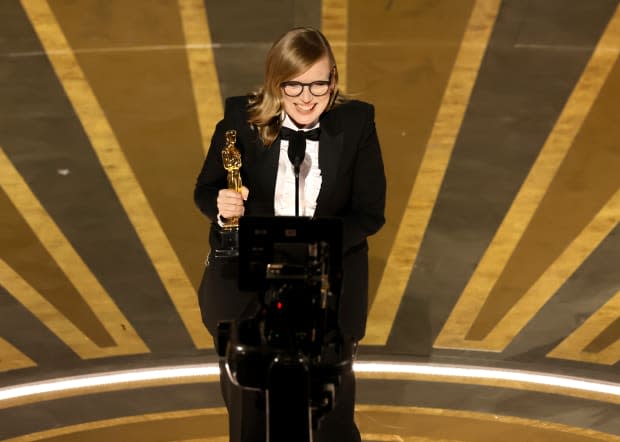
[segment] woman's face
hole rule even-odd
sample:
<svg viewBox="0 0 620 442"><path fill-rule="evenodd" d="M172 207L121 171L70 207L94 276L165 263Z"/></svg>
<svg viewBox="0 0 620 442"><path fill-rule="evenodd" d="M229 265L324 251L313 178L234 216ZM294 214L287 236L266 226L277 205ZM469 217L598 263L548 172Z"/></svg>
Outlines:
<svg viewBox="0 0 620 442"><path fill-rule="evenodd" d="M283 83L289 85L281 88L284 110L288 115L300 128L311 127L317 122L319 117L326 108L329 102L334 86L330 75L332 67L327 56L325 56L315 63L305 72ZM286 94L296 94L301 85L293 83L301 83L305 84L300 95L292 97ZM315 94L324 92L326 90L328 91L322 95L318 96L311 93L314 92ZM311 83L315 83L313 86L307 86Z"/></svg>

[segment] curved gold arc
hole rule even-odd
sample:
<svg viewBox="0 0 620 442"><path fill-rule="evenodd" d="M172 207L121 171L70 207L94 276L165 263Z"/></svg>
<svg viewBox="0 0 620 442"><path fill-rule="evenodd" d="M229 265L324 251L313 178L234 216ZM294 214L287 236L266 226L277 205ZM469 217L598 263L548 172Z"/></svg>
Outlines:
<svg viewBox="0 0 620 442"><path fill-rule="evenodd" d="M620 442L619 436L579 427L554 423L546 421L479 412L409 406L379 405L356 405L356 420L364 438L367 431L377 432L383 429L391 430L392 435L403 438L390 440L417 441L469 441L474 442L490 440L498 440L498 435L502 434L502 440L509 442L527 440L561 440L567 442L603 441L608 442Z"/></svg>
<svg viewBox="0 0 620 442"><path fill-rule="evenodd" d="M206 439L201 437L197 440L213 442L224 442L229 439L224 435L228 428L222 427L215 430L221 434L213 437L207 436L212 429L203 424L207 418L219 417L223 423L227 413L224 407L194 410L166 412L116 418L85 423L63 427L8 439L4 442L11 442L42 441L51 440L58 442L65 440L75 440L76 433L82 433L84 440L100 440L101 434L105 432L107 437L115 436L114 440L148 440L148 423L159 422L171 423L167 426L171 432L169 439L158 437L157 440L167 440L172 441L187 440L191 441L197 439L178 439L179 435L188 434L173 425L175 421L181 420L195 424L201 424L205 430ZM127 439L127 428L138 426L147 431L143 434L144 438L132 439Z"/></svg>
<svg viewBox="0 0 620 442"><path fill-rule="evenodd" d="M378 405L362 405L356 406L356 419L364 440L383 441L469 441L492 440L500 433L507 442L533 438L537 440L562 440L568 442L619 442L620 437L588 429L536 420L487 413L406 406ZM89 440L99 440L103 437L121 440L139 432L147 441L149 433L159 431L157 440L220 442L227 440L226 413L225 408L207 408L205 409L156 413L104 420L69 426L9 439L5 442L48 441L61 442L74 440L78 435Z"/></svg>

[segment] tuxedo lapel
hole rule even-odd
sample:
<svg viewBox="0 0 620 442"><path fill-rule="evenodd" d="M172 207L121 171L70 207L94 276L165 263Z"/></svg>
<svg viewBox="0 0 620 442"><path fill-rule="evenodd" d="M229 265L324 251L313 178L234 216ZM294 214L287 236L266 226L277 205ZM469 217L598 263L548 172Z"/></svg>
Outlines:
<svg viewBox="0 0 620 442"><path fill-rule="evenodd" d="M334 119L327 116L321 122L321 132L319 142L319 168L321 169L322 181L321 187L317 201L317 206L315 212L315 216L321 216L323 208L326 204L328 197L338 185L338 179L337 172L343 148L343 133L341 129Z"/></svg>
<svg viewBox="0 0 620 442"><path fill-rule="evenodd" d="M267 148L257 144L258 156L259 160L258 177L259 182L264 185L265 193L270 199L272 201L274 200L276 179L277 175L280 151L280 137Z"/></svg>
<svg viewBox="0 0 620 442"><path fill-rule="evenodd" d="M273 204L280 149L280 143L278 139L268 148L263 145L255 132L249 132L244 140L243 147L245 154L242 169L248 179L247 184L250 188L250 199L258 206L253 206L259 213L264 215L273 214Z"/></svg>

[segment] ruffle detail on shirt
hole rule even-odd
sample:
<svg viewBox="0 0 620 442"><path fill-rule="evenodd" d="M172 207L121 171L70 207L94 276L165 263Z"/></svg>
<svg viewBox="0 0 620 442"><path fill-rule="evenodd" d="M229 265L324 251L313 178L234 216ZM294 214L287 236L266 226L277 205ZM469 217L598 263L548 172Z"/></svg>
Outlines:
<svg viewBox="0 0 620 442"><path fill-rule="evenodd" d="M318 195L320 191L322 183L322 178L321 171L318 167L318 142L308 142L305 156L300 168L300 199L301 206L299 216L313 216L316 208ZM278 170L274 203L274 208L277 215L295 216L295 179L292 164L288 161L281 161L278 166ZM287 151L285 146L281 144L281 157L287 158ZM317 163L313 165L313 161Z"/></svg>
<svg viewBox="0 0 620 442"><path fill-rule="evenodd" d="M292 166L289 162L280 162L278 169L276 187L276 191L274 201L275 214L278 215L291 216L295 215L295 181ZM280 155L286 155L285 149Z"/></svg>

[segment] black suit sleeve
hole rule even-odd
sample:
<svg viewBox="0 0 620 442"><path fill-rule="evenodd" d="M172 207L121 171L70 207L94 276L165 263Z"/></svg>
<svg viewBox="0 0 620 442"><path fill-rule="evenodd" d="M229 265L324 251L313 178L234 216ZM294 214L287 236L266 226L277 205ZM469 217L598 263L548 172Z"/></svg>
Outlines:
<svg viewBox="0 0 620 442"><path fill-rule="evenodd" d="M345 253L350 248L364 242L367 237L377 232L385 222L384 214L385 206L386 182L382 157L374 120L374 107L367 105L368 112L364 112L364 121L357 122L362 128L352 172L351 195L350 208L343 215L344 230L343 243Z"/></svg>

